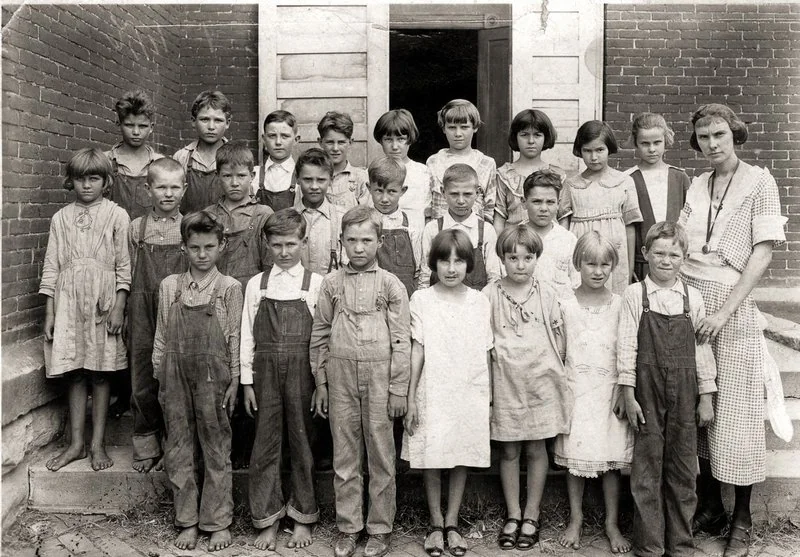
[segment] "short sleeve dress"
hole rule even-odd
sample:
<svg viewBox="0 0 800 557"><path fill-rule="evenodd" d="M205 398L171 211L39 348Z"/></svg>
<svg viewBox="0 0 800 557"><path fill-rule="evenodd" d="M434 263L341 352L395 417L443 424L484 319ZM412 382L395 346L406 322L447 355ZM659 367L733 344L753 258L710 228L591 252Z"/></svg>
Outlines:
<svg viewBox="0 0 800 557"><path fill-rule="evenodd" d="M746 266L755 245L769 240L775 247L786 241L783 227L787 219L781 215L778 188L769 171L740 161L714 225L707 255L701 251L706 242L707 217L710 202L709 185L710 172L703 173L692 181L679 222L685 226L689 240L689 255L681 269L682 277L688 285L697 288L702 295L708 316L717 312L728 298ZM736 485L748 485L764 481L766 473L766 459L764 409L764 372L766 353L761 316L752 297L747 295L711 344L717 364L717 392L714 398L714 421L698 432L698 456L710 460L713 476L720 481Z"/></svg>
<svg viewBox="0 0 800 557"><path fill-rule="evenodd" d="M127 367L126 349L121 334L109 334L106 328L108 318L115 301L117 290L130 290L131 273L127 235L130 222L127 213L114 202L103 198L89 206L73 202L60 210L52 218L39 292L54 298L55 322L53 342L45 342L46 377L56 377L77 369L96 371L116 371Z"/></svg>
<svg viewBox="0 0 800 557"><path fill-rule="evenodd" d="M619 262L611 277L611 291L621 296L627 286L629 277L626 226L638 222L642 222L635 185L630 176L614 169L608 168L601 180L587 180L578 174L567 179L559 201L559 214L567 215L571 213L570 230L578 239L587 232L594 230L610 240L617 250L619 258Z"/></svg>
<svg viewBox="0 0 800 557"><path fill-rule="evenodd" d="M457 466L486 467L490 466L490 382L487 353L493 346L493 337L490 323L490 302L484 294L474 289L467 289L456 301L444 298L435 286L417 291L412 295L410 303L412 338L424 346L425 360L417 391L416 402L419 414L419 427L413 436L403 435L402 458L409 461L412 468L447 469Z"/></svg>
<svg viewBox="0 0 800 557"><path fill-rule="evenodd" d="M573 401L561 355L564 344L561 313L554 289L536 280L526 299L521 303L509 296L498 280L483 288L490 301L492 312L491 317L494 334L493 389L491 424L491 438L496 441L511 442L547 439L562 433L569 433Z"/></svg>
<svg viewBox="0 0 800 557"><path fill-rule="evenodd" d="M566 363L569 384L574 394L575 401L570 433L556 437L555 450L555 463L567 467L572 475L584 477L595 477L605 472L629 467L632 460L634 438L626 419L619 419L613 412L613 406L620 391L617 385L618 374L616 369L617 335L622 299L614 294L609 304L597 307L582 307L574 296L561 302L567 340Z"/></svg>

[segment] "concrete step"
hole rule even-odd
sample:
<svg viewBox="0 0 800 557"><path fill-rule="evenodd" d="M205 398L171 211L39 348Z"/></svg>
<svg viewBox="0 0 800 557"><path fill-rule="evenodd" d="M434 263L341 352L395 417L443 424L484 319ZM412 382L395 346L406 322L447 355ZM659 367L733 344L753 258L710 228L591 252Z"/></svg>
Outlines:
<svg viewBox="0 0 800 557"><path fill-rule="evenodd" d="M784 391L784 395L788 398L800 398L800 351L795 350L783 344L767 339L768 350L775 360L777 366L780 371Z"/></svg>
<svg viewBox="0 0 800 557"><path fill-rule="evenodd" d="M765 411L766 446L768 450L800 450L800 399L794 399L786 398L785 402L787 413L792 421L794 428L794 434L789 444L776 436L771 427ZM797 465L800 470L800 462Z"/></svg>
<svg viewBox="0 0 800 557"><path fill-rule="evenodd" d="M165 472L138 473L131 469L131 447L109 447L109 453L115 463L112 468L96 472L91 469L88 459L74 462L55 473L45 469L44 462L56 452L55 448L38 463L31 466L29 474L30 488L29 508L45 512L117 514L133 508L154 509L172 500ZM754 487L752 507L755 514L762 518L792 512L800 506L800 450L768 450L767 455L767 481ZM475 497L502 505L502 492L496 468L485 470L476 470L470 473L466 498ZM408 500L410 494L415 494L422 502L422 476L418 470L397 475L398 500ZM567 501L565 472L550 472L544 498L546 504ZM244 508L247 504L248 470L237 470L232 473L235 508ZM317 476L317 496L321 506L333 506L333 472L319 472ZM602 505L602 494L599 481L592 481L587 487L587 506ZM623 505L630 505L627 476L623 476ZM730 500L730 494L726 492L726 500Z"/></svg>

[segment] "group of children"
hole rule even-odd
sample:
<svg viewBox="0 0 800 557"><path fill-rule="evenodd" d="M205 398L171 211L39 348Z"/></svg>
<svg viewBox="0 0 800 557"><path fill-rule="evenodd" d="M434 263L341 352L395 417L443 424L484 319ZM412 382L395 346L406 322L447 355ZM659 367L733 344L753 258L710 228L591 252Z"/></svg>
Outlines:
<svg viewBox="0 0 800 557"><path fill-rule="evenodd" d="M614 134L603 121L587 121L577 132L573 152L587 168L571 178L540 158L556 141L556 131L545 113L532 109L519 113L510 125L509 144L519 157L497 169L494 161L470 146L481 121L474 104L452 100L437 115L449 145L421 165L407 156L419 132L408 110L392 110L379 118L373 134L385 152L364 171L348 162L354 123L345 113L328 112L319 123L319 146L292 158L299 135L294 115L276 110L264 120L264 162L258 169L246 143L226 140L231 105L218 90L199 94L190 113L199 138L170 158L158 156L146 142L153 125L153 106L142 92L128 93L116 106L123 141L108 152L83 148L67 164L65 185L77 198L53 217L40 290L47 298L45 332L48 377L68 377L71 444L46 464L52 471L85 456L84 425L89 383L92 387L94 428L89 451L94 470L112 466L102 439L109 398L108 372L131 367L135 470L147 472L163 464L174 494L178 549L195 548L200 531L210 532L210 551L229 546L232 515L231 415L241 394L243 412L256 420L249 474L249 501L258 549L275 549L279 521L287 515L295 524L288 547L309 546L319 513L315 493L312 414L331 421L337 536L335 556L351 556L365 530L367 557L387 554L395 515L396 427L402 422L402 458L422 471L431 524L423 546L431 556L468 551L457 522L469 467L489 467L491 441L499 444L501 481L508 517L497 539L501 549L531 549L539 539L541 499L549 467L546 440L554 438L554 462L567 468L571 519L559 540L565 547L580 547L584 478L602 476L606 507L606 532L615 553L632 549L618 528L619 470L630 467L635 512L633 548L643 555L687 553L691 549L696 428L713 420L714 361L709 344L696 345L693 325L705 316L701 297L678 278L688 248L685 232L675 222L689 180L662 160L673 134L662 117L648 113L634 118L631 140L641 163L630 173L608 167L608 156L618 151ZM527 502L520 506L520 457L527 460ZM290 485L282 486L283 447L288 447ZM442 472L447 470L447 506L442 508ZM365 510L364 462L369 475Z"/></svg>

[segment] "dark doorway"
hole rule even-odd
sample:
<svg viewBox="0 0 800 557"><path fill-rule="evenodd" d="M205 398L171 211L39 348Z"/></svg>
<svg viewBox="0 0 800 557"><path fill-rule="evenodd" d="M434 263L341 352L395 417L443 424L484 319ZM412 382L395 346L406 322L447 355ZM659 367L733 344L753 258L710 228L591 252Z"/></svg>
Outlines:
<svg viewBox="0 0 800 557"><path fill-rule="evenodd" d="M409 154L412 159L424 163L430 155L447 146L447 142L436 121L436 112L451 99L462 98L468 100L478 106L478 30L430 29L392 29L390 33L390 92L389 103L391 109L404 108L411 112L420 131L420 139L411 148Z"/></svg>

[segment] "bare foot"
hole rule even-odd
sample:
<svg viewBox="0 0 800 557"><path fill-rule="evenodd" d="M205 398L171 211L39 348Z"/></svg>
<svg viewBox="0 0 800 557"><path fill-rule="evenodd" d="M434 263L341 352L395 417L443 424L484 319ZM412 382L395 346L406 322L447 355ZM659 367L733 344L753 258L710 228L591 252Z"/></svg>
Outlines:
<svg viewBox="0 0 800 557"><path fill-rule="evenodd" d="M299 523L295 521L292 537L287 543L287 547L292 548L303 548L309 546L312 542L311 525Z"/></svg>
<svg viewBox="0 0 800 557"><path fill-rule="evenodd" d="M93 470L97 471L109 468L113 466L114 462L108 455L104 446L90 447L91 465Z"/></svg>
<svg viewBox="0 0 800 557"><path fill-rule="evenodd" d="M81 444L68 446L62 453L46 462L46 468L52 471L56 471L74 461L86 458L87 454L85 449L85 445L82 442Z"/></svg>
<svg viewBox="0 0 800 557"><path fill-rule="evenodd" d="M174 545L180 549L187 550L195 549L199 533L198 527L195 524L195 526L184 528L178 536L174 543Z"/></svg>
<svg viewBox="0 0 800 557"><path fill-rule="evenodd" d="M261 530L255 540L253 545L257 548L263 551L264 550L275 551L276 547L276 543L277 533L279 525L279 521L276 521L275 523Z"/></svg>
<svg viewBox="0 0 800 557"><path fill-rule="evenodd" d="M208 551L216 551L221 550L231 545L231 536L230 532L226 527L226 529L214 532L212 534L208 543Z"/></svg>
<svg viewBox="0 0 800 557"><path fill-rule="evenodd" d="M617 524L606 524L605 529L606 535L609 540L611 547L611 551L614 553L626 553L632 550L632 544L623 536L618 527Z"/></svg>
<svg viewBox="0 0 800 557"><path fill-rule="evenodd" d="M147 473L156 466L160 459L154 458L146 458L148 459L137 460L133 461L132 466L133 469L140 473Z"/></svg>
<svg viewBox="0 0 800 557"><path fill-rule="evenodd" d="M582 530L582 516L576 516L570 515L570 521L567 527L558 537L558 541L564 548L579 549L580 547L580 541Z"/></svg>
<svg viewBox="0 0 800 557"><path fill-rule="evenodd" d="M160 471L164 470L164 456L162 455L158 460L154 466L153 469L155 471Z"/></svg>

